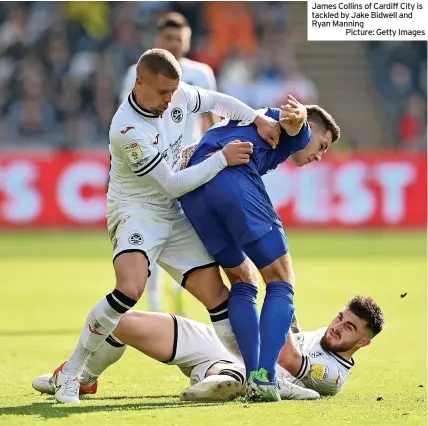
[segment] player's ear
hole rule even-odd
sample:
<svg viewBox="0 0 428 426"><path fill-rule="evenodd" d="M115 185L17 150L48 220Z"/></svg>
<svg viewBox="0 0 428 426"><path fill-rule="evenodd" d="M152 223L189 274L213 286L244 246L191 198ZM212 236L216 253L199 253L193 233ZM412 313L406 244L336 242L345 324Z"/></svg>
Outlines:
<svg viewBox="0 0 428 426"><path fill-rule="evenodd" d="M367 346L371 344L371 339L367 338L363 338L362 340L358 342L356 346L358 347L356 348L361 348Z"/></svg>
<svg viewBox="0 0 428 426"><path fill-rule="evenodd" d="M313 126L313 123L309 121L308 120L308 124L310 128L311 130Z"/></svg>

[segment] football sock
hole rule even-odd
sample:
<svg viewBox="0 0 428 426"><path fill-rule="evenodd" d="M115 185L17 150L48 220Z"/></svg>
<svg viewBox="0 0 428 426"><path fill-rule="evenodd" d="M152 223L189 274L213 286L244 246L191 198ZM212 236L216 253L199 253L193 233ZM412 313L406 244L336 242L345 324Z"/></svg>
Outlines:
<svg viewBox="0 0 428 426"><path fill-rule="evenodd" d="M284 344L289 330L294 312L293 299L294 293L293 288L289 283L283 282L272 282L267 285L266 293L261 313L260 324L260 350L259 367L267 370L271 377L272 382L276 380L276 373L275 369L280 351Z"/></svg>
<svg viewBox="0 0 428 426"><path fill-rule="evenodd" d="M82 374L85 365L90 354L95 352L116 327L122 315L135 305L136 301L128 297L116 289L100 301L89 314L84 328L80 336L79 341L74 351L69 359L63 367L64 374L71 375L78 377Z"/></svg>
<svg viewBox="0 0 428 426"><path fill-rule="evenodd" d="M151 274L147 281L146 288L148 304L149 310L153 312L161 312L161 296L160 298L162 287L162 281L161 283L162 275L162 271L159 265L155 264L155 265L151 270Z"/></svg>
<svg viewBox="0 0 428 426"><path fill-rule="evenodd" d="M229 314L230 322L243 358L246 369L246 376L249 377L250 372L258 369L259 352L260 348L259 321L259 316L256 301L258 291L257 287L247 283L240 282L233 285L230 292L229 301Z"/></svg>
<svg viewBox="0 0 428 426"><path fill-rule="evenodd" d="M108 367L116 362L121 358L125 351L127 346L120 342L117 338L110 334L107 338L95 352L90 355L84 368L82 375L82 379L81 383L86 386L95 383L98 378Z"/></svg>
<svg viewBox="0 0 428 426"><path fill-rule="evenodd" d="M225 348L239 359L243 359L242 358L229 318L228 305L228 300L226 300L216 307L208 310L213 327L219 339Z"/></svg>

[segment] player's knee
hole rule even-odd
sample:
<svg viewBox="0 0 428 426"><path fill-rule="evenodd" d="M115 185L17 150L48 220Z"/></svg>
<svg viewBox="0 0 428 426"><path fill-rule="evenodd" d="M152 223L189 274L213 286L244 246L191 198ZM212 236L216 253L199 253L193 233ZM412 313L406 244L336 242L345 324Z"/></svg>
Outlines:
<svg viewBox="0 0 428 426"><path fill-rule="evenodd" d="M138 301L141 297L144 291L144 285L142 286L138 283L137 282L132 280L127 280L129 281L121 281L116 283L116 288L120 291L126 296L133 300Z"/></svg>
<svg viewBox="0 0 428 426"><path fill-rule="evenodd" d="M128 311L124 314L123 314L116 328L114 333L121 333L125 331L133 328L134 324L142 320L144 320L144 317L145 313L140 311Z"/></svg>
<svg viewBox="0 0 428 426"><path fill-rule="evenodd" d="M269 265L262 269L260 271L264 281L267 284L273 282L286 282L294 286L295 276L291 261L291 257L289 253L286 254L282 256Z"/></svg>
<svg viewBox="0 0 428 426"><path fill-rule="evenodd" d="M229 280L231 285L242 282L251 284L257 287L258 285L258 274L257 270L255 266L248 257L240 265L234 268L223 268Z"/></svg>
<svg viewBox="0 0 428 426"><path fill-rule="evenodd" d="M119 256L115 259L114 266L116 277L116 288L125 295L133 300L139 300L142 294L143 294L149 271L148 266L148 262L146 258L142 253L136 252L126 253Z"/></svg>

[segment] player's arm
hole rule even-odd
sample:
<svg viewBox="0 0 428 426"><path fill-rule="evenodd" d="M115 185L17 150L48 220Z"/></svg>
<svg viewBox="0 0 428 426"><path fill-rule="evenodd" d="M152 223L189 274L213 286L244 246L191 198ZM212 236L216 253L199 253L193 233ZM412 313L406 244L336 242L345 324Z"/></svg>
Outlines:
<svg viewBox="0 0 428 426"><path fill-rule="evenodd" d="M204 74L205 78L205 85L201 86L209 90L213 91L217 91L217 85L215 76L213 70L207 65L206 65ZM217 122L221 119L213 113L209 112L203 114L202 129L203 133L204 133Z"/></svg>
<svg viewBox="0 0 428 426"><path fill-rule="evenodd" d="M305 106L297 101L292 95L288 95L287 100L287 104L281 106L280 120L279 121L281 126L284 130L289 136L295 136L299 133L307 119L307 111Z"/></svg>
<svg viewBox="0 0 428 426"><path fill-rule="evenodd" d="M220 116L232 120L245 121L256 125L259 134L271 147L276 147L279 141L280 129L278 122L262 114L260 114L249 106L233 97L217 92L200 88L196 86L192 86L181 83L186 95L189 112L196 113L212 112Z"/></svg>
<svg viewBox="0 0 428 426"><path fill-rule="evenodd" d="M286 370L296 378L299 379L303 377L308 372L308 368L310 368L308 357L302 353L297 343L293 332L290 330L288 334L286 342L281 350L278 361L278 364Z"/></svg>
<svg viewBox="0 0 428 426"><path fill-rule="evenodd" d="M293 332L289 331L286 342L279 355L278 364L286 370L299 381L303 383L305 387L312 389L323 395L333 395L339 392L343 385L343 378L339 369L333 364L326 365L320 361L321 364L313 363L310 357L303 353L298 346Z"/></svg>
<svg viewBox="0 0 428 426"><path fill-rule="evenodd" d="M297 319L296 314L294 313L292 318L292 322L290 328L290 330L294 333L298 333L302 331Z"/></svg>
<svg viewBox="0 0 428 426"><path fill-rule="evenodd" d="M125 160L134 174L140 178L142 183L149 183L154 186L167 197L172 199L177 198L193 190L209 181L225 167L249 163L249 156L252 152L252 144L248 142L231 142L224 148L199 164L174 173L164 158L152 145L149 138L145 134L130 126L125 133L111 132L111 142L112 148L118 155Z"/></svg>

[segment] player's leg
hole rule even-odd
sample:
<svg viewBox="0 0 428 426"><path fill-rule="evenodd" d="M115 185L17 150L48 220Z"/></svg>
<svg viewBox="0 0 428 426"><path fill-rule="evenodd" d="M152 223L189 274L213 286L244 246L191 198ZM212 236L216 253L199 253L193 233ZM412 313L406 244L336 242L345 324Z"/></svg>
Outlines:
<svg viewBox="0 0 428 426"><path fill-rule="evenodd" d="M261 228L259 226L253 227L241 207L246 200L253 197L254 187L246 189L246 176L241 172L233 172L225 169L212 180L202 187L184 197L182 205L186 215L207 248L208 252L213 255L228 275L232 285L228 306L230 322L243 356L248 375L258 364L259 340L259 317L256 304L257 288L250 284L257 284L256 280L244 261L246 257L237 241L241 239L250 237L255 239L264 233L269 225L263 224Z"/></svg>
<svg viewBox="0 0 428 426"><path fill-rule="evenodd" d="M230 401L245 395L246 391L245 380L245 368L242 364L232 363L227 363L223 361L218 361L212 365L212 360L208 363L203 363L194 367L191 374L193 385L183 390L179 395L181 400L188 401ZM207 371L207 364L209 368Z"/></svg>
<svg viewBox="0 0 428 426"><path fill-rule="evenodd" d="M109 336L96 352L91 355L85 367L82 377L81 386L90 386L97 381L98 377L110 366L118 361L124 353L127 346L131 346L155 360L163 362L168 361L171 357L173 353L174 343L174 322L171 315L160 313L137 311L129 311L122 316L113 334Z"/></svg>
<svg viewBox="0 0 428 426"><path fill-rule="evenodd" d="M208 253L204 245L187 219L183 216L174 222L171 237L163 248L159 256L159 264L178 282L206 307L218 336L227 349L240 356L238 346L230 324L228 313L228 302L229 290L222 280L219 269L215 261Z"/></svg>
<svg viewBox="0 0 428 426"><path fill-rule="evenodd" d="M243 358L245 364L247 379L248 379L252 371L256 371L258 367L260 345L259 330L259 314L256 301L258 292L257 283L257 276L255 268L251 261L245 256L244 252L233 243L231 243L214 257L223 267L225 272L228 277L231 284L231 289L228 304L230 322Z"/></svg>
<svg viewBox="0 0 428 426"><path fill-rule="evenodd" d="M176 338L176 330L175 321L172 316L167 314L137 311L129 311L121 317L113 335L111 333L95 352L91 354L85 366L80 384L80 394L96 393L98 379L104 371L122 357L128 345L133 347L150 357L161 362L169 362L173 357ZM43 393L55 394L55 387L52 378L53 374L46 374L36 378L33 382L33 388Z"/></svg>
<svg viewBox="0 0 428 426"><path fill-rule="evenodd" d="M162 269L156 264L151 266L150 270L151 274L147 281L146 290L149 310L153 312L158 312L162 311L161 306L162 276Z"/></svg>
<svg viewBox="0 0 428 426"><path fill-rule="evenodd" d="M58 402L69 403L79 403L79 381L89 356L96 351L117 326L122 315L134 306L142 294L149 274L149 256L154 263L160 249L159 245L168 237L169 227L167 223L156 221L156 237L148 234L150 227L146 224L152 220L149 214L144 214L144 223L139 214L123 213L117 213L109 232L113 245L113 262L116 278L116 286L114 290L99 301L89 314L84 328L81 333L77 346L67 362L59 369L55 370L56 398ZM143 222L147 227L144 232L140 229Z"/></svg>
<svg viewBox="0 0 428 426"><path fill-rule="evenodd" d="M294 276L290 256L288 252L288 246L283 229L273 225L272 230L259 239L242 247L246 253L259 269L267 286L265 298L260 319L260 343L259 374L256 379L260 382L276 382L276 372L275 368L280 351L285 342L286 336L289 330L294 312L293 299L294 295L293 284Z"/></svg>

